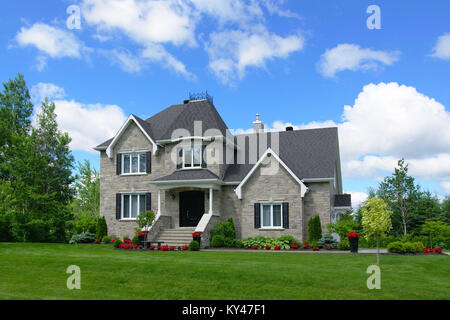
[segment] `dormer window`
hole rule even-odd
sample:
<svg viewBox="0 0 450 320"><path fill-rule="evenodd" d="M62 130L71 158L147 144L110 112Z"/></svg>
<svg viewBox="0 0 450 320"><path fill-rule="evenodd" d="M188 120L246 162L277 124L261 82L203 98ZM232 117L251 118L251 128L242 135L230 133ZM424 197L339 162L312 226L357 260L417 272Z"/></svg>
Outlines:
<svg viewBox="0 0 450 320"><path fill-rule="evenodd" d="M183 160L182 165L183 168L188 168L201 167L202 157L202 146L200 145L192 145L187 147L183 147L182 152L183 152L182 157Z"/></svg>

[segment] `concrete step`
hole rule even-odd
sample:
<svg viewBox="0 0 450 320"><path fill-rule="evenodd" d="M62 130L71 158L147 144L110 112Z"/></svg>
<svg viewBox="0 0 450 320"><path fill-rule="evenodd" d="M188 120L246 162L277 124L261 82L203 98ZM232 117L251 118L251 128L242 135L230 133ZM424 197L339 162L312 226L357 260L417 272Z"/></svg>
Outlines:
<svg viewBox="0 0 450 320"><path fill-rule="evenodd" d="M167 229L163 230L156 236L157 240L155 241L160 241L164 242L164 245L174 246L178 246L188 244L192 241L192 234L196 229L193 227L181 227L183 228Z"/></svg>
<svg viewBox="0 0 450 320"><path fill-rule="evenodd" d="M163 245L174 246L189 245L190 241L189 242L185 241L172 240L168 241L164 240L156 240L164 243L160 244L163 246Z"/></svg>

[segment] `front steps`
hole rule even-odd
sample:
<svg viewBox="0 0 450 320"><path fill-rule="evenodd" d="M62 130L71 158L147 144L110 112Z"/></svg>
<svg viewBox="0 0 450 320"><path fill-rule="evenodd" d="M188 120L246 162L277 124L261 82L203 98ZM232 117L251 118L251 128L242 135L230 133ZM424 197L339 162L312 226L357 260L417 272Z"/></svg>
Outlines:
<svg viewBox="0 0 450 320"><path fill-rule="evenodd" d="M187 246L193 239L191 234L195 231L195 227L179 227L181 228L169 229L161 230L157 236L155 241L165 242L161 245L178 246L187 244Z"/></svg>

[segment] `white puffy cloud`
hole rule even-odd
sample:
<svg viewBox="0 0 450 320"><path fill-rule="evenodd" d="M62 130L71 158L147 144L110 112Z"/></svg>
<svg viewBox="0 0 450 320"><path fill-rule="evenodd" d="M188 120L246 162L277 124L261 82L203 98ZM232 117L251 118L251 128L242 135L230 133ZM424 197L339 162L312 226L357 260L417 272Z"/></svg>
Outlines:
<svg viewBox="0 0 450 320"><path fill-rule="evenodd" d="M241 79L245 74L248 67L264 67L267 61L277 58L286 58L292 53L303 49L304 45L304 40L300 35L296 34L284 37L268 32L262 25L250 31L237 30L212 33L210 37L210 41L206 46L210 61L209 67L220 80L225 83L232 83L237 79Z"/></svg>
<svg viewBox="0 0 450 320"><path fill-rule="evenodd" d="M115 135L126 119L126 117L122 109L118 105L90 104L85 104L72 100L61 100L64 89L50 83L39 83L31 88L31 92L34 92L35 96L42 98L49 95L55 104L55 112L57 116L57 121L59 129L68 133L72 139L70 146L72 150L82 150L90 152L95 152L92 148ZM36 123L36 112L35 113L33 123ZM39 112L40 107L36 107L35 111Z"/></svg>
<svg viewBox="0 0 450 320"><path fill-rule="evenodd" d="M183 62L170 52L173 47L190 49L199 46L199 41L208 52L210 68L217 77L224 82L229 83L244 76L248 66L264 68L267 61L277 58L286 59L291 52L303 49L303 39L298 33L282 36L268 30L265 15L277 15L283 18L301 19L299 15L281 7L284 1L264 0L134 0L80 0L84 31L93 31L91 36L104 46L97 51L126 72L139 72L151 63L157 63L189 79L196 79ZM61 29L42 23L36 23L30 28L23 27L16 36L17 43L22 46L33 45L42 53L38 57L37 70L43 70L48 58L59 58L64 57L81 58L84 52L91 51L70 31ZM115 41L131 41L138 48L131 50L105 48L107 44ZM204 25L209 25L198 33L197 28ZM233 48L223 47L222 40Z"/></svg>
<svg viewBox="0 0 450 320"><path fill-rule="evenodd" d="M39 50L41 54L37 68L41 70L45 67L46 61L46 57L57 58L67 57L72 58L81 58L83 54L89 50L73 33L42 23L36 23L29 27L22 27L15 37L16 42L21 46L34 46Z"/></svg>
<svg viewBox="0 0 450 320"><path fill-rule="evenodd" d="M125 49L124 50L115 49L111 50L99 50L99 52L107 58L112 64L117 65L124 71L130 73L136 73L142 70L144 63L140 57L133 55L130 51Z"/></svg>
<svg viewBox="0 0 450 320"><path fill-rule="evenodd" d="M32 100L35 105L39 105L45 98L46 96L50 100L58 99L62 98L66 96L65 90L62 88L54 84L50 83L45 83L39 82L31 88L30 92Z"/></svg>
<svg viewBox="0 0 450 320"><path fill-rule="evenodd" d="M450 195L450 181L442 181L440 184L441 188L444 190L445 194Z"/></svg>
<svg viewBox="0 0 450 320"><path fill-rule="evenodd" d="M88 25L94 26L98 29L99 33L110 33L116 31L122 32L139 44L156 43L171 43L175 45L188 44L192 45L196 43L194 33L195 27L195 23L190 16L190 9L183 1L150 1L128 0L84 0L81 4L81 9L84 19Z"/></svg>
<svg viewBox="0 0 450 320"><path fill-rule="evenodd" d="M383 65L391 65L398 60L400 53L399 51L390 51L392 52L360 48L358 45L352 44L339 44L334 48L326 50L322 55L318 65L319 72L326 77L334 77L336 73L346 70L356 71L359 70L368 70L370 69L375 70L379 68Z"/></svg>
<svg viewBox="0 0 450 320"><path fill-rule="evenodd" d="M367 200L369 194L362 192L344 191L344 193L351 194L351 196L352 208L357 209L363 202Z"/></svg>
<svg viewBox="0 0 450 320"><path fill-rule="evenodd" d="M450 148L450 114L441 103L420 93L413 87L392 83L367 84L358 96L353 106L344 106L343 121L339 126L341 146L343 153L347 159L355 159L367 154L392 155L396 157L419 158L427 157L441 153L446 153Z"/></svg>
<svg viewBox="0 0 450 320"><path fill-rule="evenodd" d="M244 76L247 67L265 67L265 62L275 58L287 58L291 52L303 49L303 38L296 34L285 37L269 32L265 25L265 12L287 18L299 18L298 15L288 10L284 10L279 6L283 1L277 3L270 0L259 1L227 0L179 0L157 1L127 0L83 0L81 4L84 19L88 25L96 28L96 38L109 39L117 32L123 34L142 47L140 54L134 54L134 59L122 52L111 52L111 58L126 71L135 72L148 62L158 62L188 78L196 78L187 70L186 65L167 51L166 45L195 47L199 44L196 35L196 27L205 20L210 19L217 23L217 28L204 37L206 41L205 47L209 56L209 67L222 82L229 83Z"/></svg>
<svg viewBox="0 0 450 320"><path fill-rule="evenodd" d="M442 59L446 60L450 60L450 33L446 33L438 38L432 54L433 57Z"/></svg>
<svg viewBox="0 0 450 320"><path fill-rule="evenodd" d="M323 122L315 122L294 125L280 121L275 121L270 128L283 131L286 126L290 125L297 129L338 126L343 175L347 178L369 178L377 180L381 176L393 172L398 160L403 157L409 165L409 174L422 179L442 181L441 186L445 191L450 179L450 114L441 103L417 91L416 88L392 82L388 83L371 84L364 86L353 106L344 106L341 122L337 123L330 120Z"/></svg>

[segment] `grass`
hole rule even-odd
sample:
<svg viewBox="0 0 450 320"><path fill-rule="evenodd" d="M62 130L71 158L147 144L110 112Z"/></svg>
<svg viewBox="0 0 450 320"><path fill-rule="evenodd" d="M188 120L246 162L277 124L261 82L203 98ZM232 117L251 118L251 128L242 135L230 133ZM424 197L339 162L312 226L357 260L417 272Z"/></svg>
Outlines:
<svg viewBox="0 0 450 320"><path fill-rule="evenodd" d="M113 250L111 245L82 245L27 243L0 243L0 299L450 299L450 257L434 255L407 256L381 255L381 290L369 290L366 286L366 268L377 260L374 254L300 254L272 252L132 252ZM67 290L66 285L68 275L65 270L70 265L78 265L81 269L81 290Z"/></svg>

